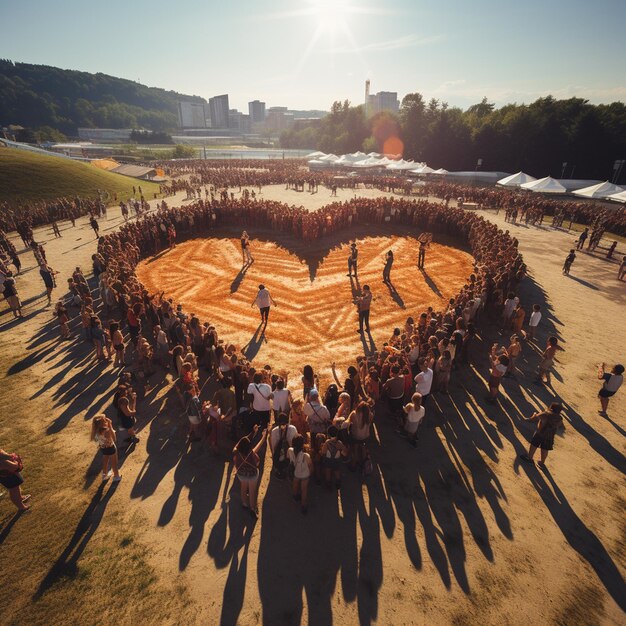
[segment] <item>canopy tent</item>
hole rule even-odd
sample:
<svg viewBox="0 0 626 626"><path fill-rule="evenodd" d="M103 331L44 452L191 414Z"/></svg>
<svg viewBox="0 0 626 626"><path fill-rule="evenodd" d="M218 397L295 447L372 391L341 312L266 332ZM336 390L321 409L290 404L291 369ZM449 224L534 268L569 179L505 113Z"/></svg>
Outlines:
<svg viewBox="0 0 626 626"><path fill-rule="evenodd" d="M361 160L366 158L369 156L365 153L360 151L356 151L358 152L353 153L347 156L354 157L355 161Z"/></svg>
<svg viewBox="0 0 626 626"><path fill-rule="evenodd" d="M428 165L424 164L422 166L410 171L410 173L419 174L432 174L435 170L431 168Z"/></svg>
<svg viewBox="0 0 626 626"><path fill-rule="evenodd" d="M519 186L520 188L537 193L547 193L562 194L566 193L566 188L556 180L549 176L548 176L541 179L525 183Z"/></svg>
<svg viewBox="0 0 626 626"><path fill-rule="evenodd" d="M339 158L337 155L333 154L328 154L324 156L319 158L318 160L326 162L334 162L338 160Z"/></svg>
<svg viewBox="0 0 626 626"><path fill-rule="evenodd" d="M626 191L624 191L611 195L606 198L609 200L614 201L622 203L626 203Z"/></svg>
<svg viewBox="0 0 626 626"><path fill-rule="evenodd" d="M432 172L432 174L441 175L445 175L449 174L448 170L447 170L443 168L440 168Z"/></svg>
<svg viewBox="0 0 626 626"><path fill-rule="evenodd" d="M524 184L536 181L536 178L525 173L521 171L501 179L497 181L498 185L510 187L518 187Z"/></svg>
<svg viewBox="0 0 626 626"><path fill-rule="evenodd" d="M345 154L338 158L335 162L335 164L340 165L351 167L355 163L366 158L366 155Z"/></svg>
<svg viewBox="0 0 626 626"><path fill-rule="evenodd" d="M604 198L625 191L623 187L620 187L608 181L571 192L575 195L583 198L599 199Z"/></svg>
<svg viewBox="0 0 626 626"><path fill-rule="evenodd" d="M313 169L331 168L335 164L331 161L325 161L317 159L313 159L313 160L308 161L308 166Z"/></svg>
<svg viewBox="0 0 626 626"><path fill-rule="evenodd" d="M401 160L399 161L395 161L387 165L386 169L394 171L412 170L425 164L417 163L410 161Z"/></svg>
<svg viewBox="0 0 626 626"><path fill-rule="evenodd" d="M382 155L379 153L373 152L371 152L366 156L376 158L381 158Z"/></svg>
<svg viewBox="0 0 626 626"><path fill-rule="evenodd" d="M357 162L353 163L353 167L359 168L363 168L384 167L386 164L382 162L379 158L370 157Z"/></svg>
<svg viewBox="0 0 626 626"><path fill-rule="evenodd" d="M317 159L321 157L326 156L326 154L320 151L315 151L305 157L307 159Z"/></svg>

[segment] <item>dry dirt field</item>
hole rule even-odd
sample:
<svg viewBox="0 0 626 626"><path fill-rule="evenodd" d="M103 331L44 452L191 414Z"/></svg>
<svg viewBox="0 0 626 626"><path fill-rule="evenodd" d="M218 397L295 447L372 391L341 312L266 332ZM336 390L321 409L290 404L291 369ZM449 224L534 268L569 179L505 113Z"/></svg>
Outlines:
<svg viewBox="0 0 626 626"><path fill-rule="evenodd" d="M270 478L266 460L260 487L260 520L255 524L241 511L237 485L229 463L201 446L186 448L186 425L168 379L157 380L139 406L141 442L121 458L123 479L117 488L99 486L99 456L88 438L88 419L109 406L117 373L95 362L87 345L78 340L61 344L42 295L43 287L31 252L22 252L23 273L17 282L28 319L15 323L3 302L0 306L0 446L22 453L32 512L16 517L6 496L0 497L0 612L3 624L270 624L380 624L624 624L626 607L625 442L626 429L625 388L611 402L608 419L598 416L596 363L626 361L625 284L616 281L616 266L598 257L580 254L569 278L561 275L561 265L573 236L559 230L509 225L489 210L484 215L517 236L531 274L519 290L523 305L541 304L544 314L537 344L525 344L517 378L505 381L501 404L484 404L486 360L452 375L451 396L436 396L429 408L417 450L410 447L381 415L371 449L376 471L363 483L347 472L340 494L313 486L308 517L302 517L284 482ZM319 259L312 284L305 252L286 242L252 241L258 260L236 285L240 255L229 232L224 239L181 245L152 264L164 277L168 293L229 327L221 333L244 345L254 333L257 312L249 306L259 280L269 285L279 305L272 313L265 343L257 347L260 361L282 358L292 374L307 361L323 370L331 357L344 364L360 348L349 280L345 275L345 239L312 256ZM362 233L362 284L366 277L378 298L372 312L372 335L377 344L389 336L395 325L430 302L455 291L472 264L465 254L437 246L426 261L430 282L413 267L412 233ZM534 429L521 419L558 397L565 405L565 427L543 471L518 462ZM63 239L53 239L49 228L36 231L62 284L75 264L87 267L96 242L85 219L62 225ZM565 350L559 356L552 388L532 385L539 349L549 334L557 334ZM304 331L305 319L287 314L305 307L307 290L313 290L312 310L326 291L336 304L337 328L328 312L311 317L311 338ZM331 200L326 189L315 196L267 187L263 196L315 209ZM382 254L389 247L399 250L392 280L407 309L402 309L381 282ZM193 286L178 276L181 263L205 280L194 296ZM483 329L480 354L499 337L496 330ZM119 210L111 209L101 231L119 226ZM220 301L211 303L203 294L215 291Z"/></svg>
<svg viewBox="0 0 626 626"><path fill-rule="evenodd" d="M394 327L403 327L408 316L429 306L444 308L449 298L455 295L473 269L473 259L467 252L434 243L429 248L426 272L420 272L416 266L417 241L415 237L391 235L382 231L376 236L366 236L367 227L351 230L350 237L357 238L359 250L359 272L356 280L346 277L349 243L336 243L338 238L326 238L312 244L289 238L280 246L251 230L254 264L243 270L239 240L230 238L186 241L157 258L141 262L137 274L151 293L163 290L186 310L215 325L227 341L236 344L258 368L269 362L275 370L292 373L292 389L297 389L304 363L314 364L323 388L332 378L330 364L335 360L342 381L346 369L370 342L379 347L389 339ZM374 295L371 313L371 338L357 335L358 319L353 299L365 284L369 285ZM262 332L258 307L251 307L260 284L266 285L278 305L271 311L269 328ZM382 281L383 258L390 248L395 253L390 287Z"/></svg>

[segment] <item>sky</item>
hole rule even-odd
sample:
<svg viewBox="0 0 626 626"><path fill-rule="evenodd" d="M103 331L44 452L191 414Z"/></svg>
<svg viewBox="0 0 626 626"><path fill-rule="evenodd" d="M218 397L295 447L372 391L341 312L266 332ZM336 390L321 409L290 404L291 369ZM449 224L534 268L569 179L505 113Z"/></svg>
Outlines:
<svg viewBox="0 0 626 626"><path fill-rule="evenodd" d="M146 85L206 97L228 92L231 107L246 112L249 100L259 99L271 106L286 106L292 109L329 109L333 101L349 99L354 105L364 101L364 80L371 79L371 92L397 91L400 99L413 91L464 108L485 98L499 106L512 102L529 102L549 94L559 98L580 96L594 103L626 101L626 38L622 32L626 19L626 0L515 0L273 0L178 0L168 3L157 0L110 0L98 3L73 0L0 0L0 18L3 24L0 40L0 58L107 74L139 81Z"/></svg>

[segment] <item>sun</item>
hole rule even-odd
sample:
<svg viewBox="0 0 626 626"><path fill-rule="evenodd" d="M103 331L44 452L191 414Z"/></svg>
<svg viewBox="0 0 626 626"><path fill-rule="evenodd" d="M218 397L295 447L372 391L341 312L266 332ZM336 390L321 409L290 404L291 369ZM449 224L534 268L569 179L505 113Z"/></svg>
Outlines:
<svg viewBox="0 0 626 626"><path fill-rule="evenodd" d="M347 3L340 0L310 0L311 11L312 15L316 20L318 29L323 32L332 33L339 29L346 29L346 18L351 12L351 8Z"/></svg>

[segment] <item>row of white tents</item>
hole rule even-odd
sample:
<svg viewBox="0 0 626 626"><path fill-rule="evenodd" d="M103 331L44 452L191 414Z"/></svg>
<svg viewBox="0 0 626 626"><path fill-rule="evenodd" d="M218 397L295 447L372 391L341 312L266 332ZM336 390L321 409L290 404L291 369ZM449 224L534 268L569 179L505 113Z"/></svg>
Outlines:
<svg viewBox="0 0 626 626"><path fill-rule="evenodd" d="M563 194L567 193L566 187L557 180L549 176L539 179L537 179L521 171L517 173L501 179L497 182L498 185L506 187L515 187L533 192L542 193ZM626 203L626 191L624 188L607 181L596 184L572 191L571 193L578 197L590 199L607 199Z"/></svg>
<svg viewBox="0 0 626 626"><path fill-rule="evenodd" d="M437 170L428 167L426 163L421 162L407 161L403 159L392 159L378 153L372 152L368 154L361 152L357 152L340 156L332 154L326 154L322 152L314 152L306 156L309 166L314 169L319 169L342 166L352 169L384 169L393 172L405 171L414 174L426 174L445 175L450 172L442 168Z"/></svg>
<svg viewBox="0 0 626 626"><path fill-rule="evenodd" d="M442 168L436 170L421 162L407 161L403 159L393 158L374 152L369 153L359 152L338 156L317 151L307 155L308 163L312 169L320 169L344 167L354 170L368 169L385 170L391 172L403 172L414 175L429 175L442 176L453 174ZM549 176L539 179L520 171L515 174L504 177L497 181L498 185L505 187L518 188L537 193L550 194L565 194L570 192L577 197L592 199L606 199L626 203L626 190L608 181L598 183L582 188L577 189L575 185L570 185L569 189L561 182ZM580 183L580 181L569 181L569 183Z"/></svg>

